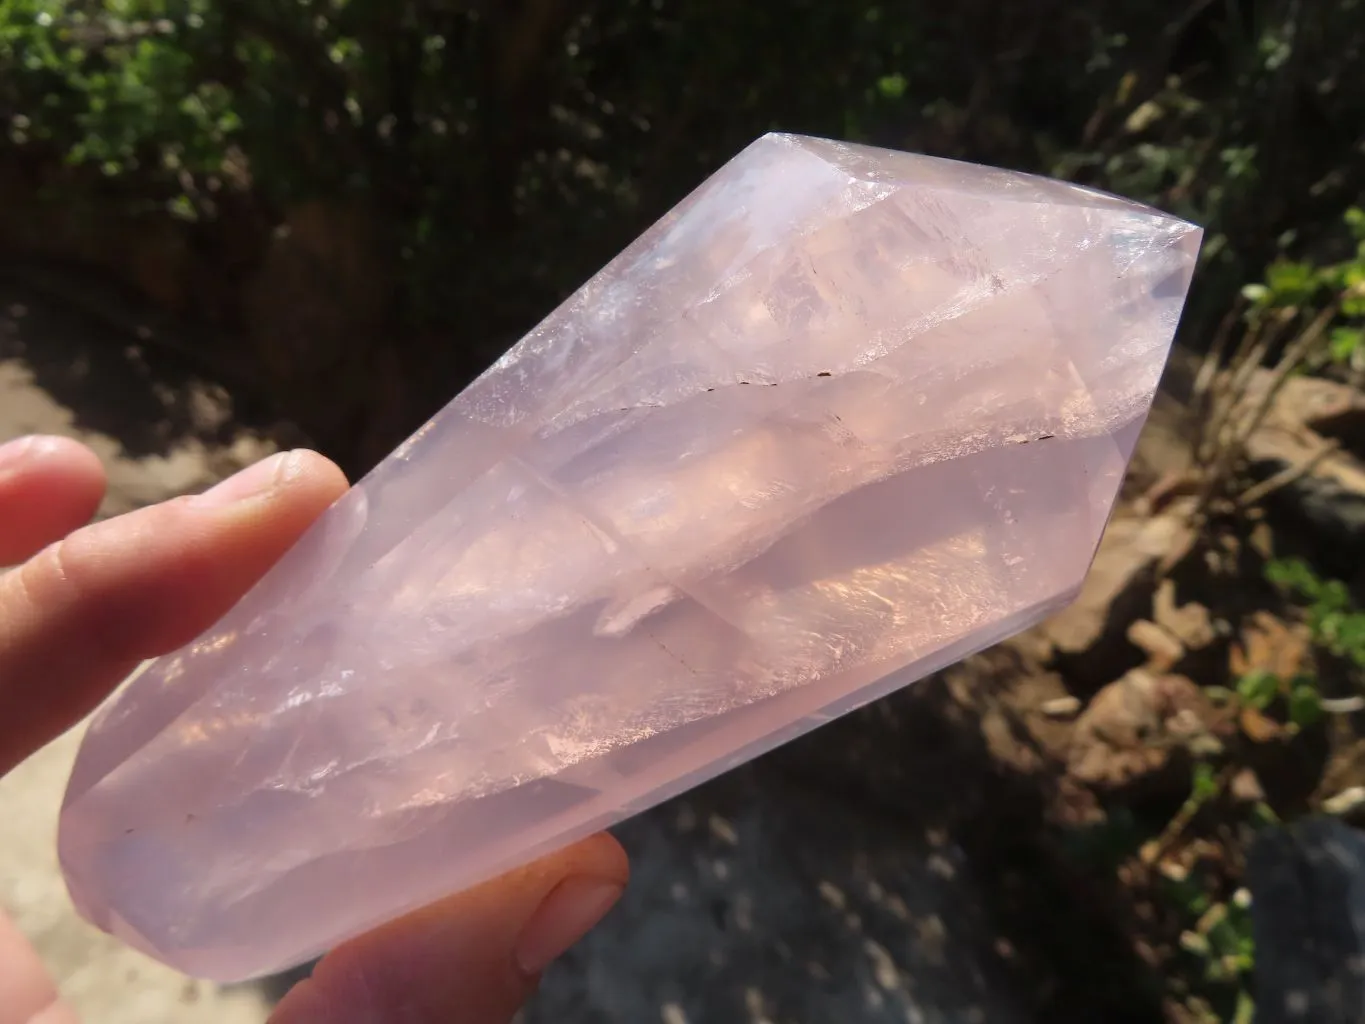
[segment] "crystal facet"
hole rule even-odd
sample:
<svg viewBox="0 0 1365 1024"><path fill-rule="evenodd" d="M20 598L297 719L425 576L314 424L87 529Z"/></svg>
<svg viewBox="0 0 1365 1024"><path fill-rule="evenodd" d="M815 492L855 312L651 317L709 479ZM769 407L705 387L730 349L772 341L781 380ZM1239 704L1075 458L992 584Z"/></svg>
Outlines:
<svg viewBox="0 0 1365 1024"><path fill-rule="evenodd" d="M84 740L61 817L60 854L73 898L91 922L192 975L234 980L286 968L409 908L480 881L617 821L1033 623L1073 597L1086 573L1162 371L1196 259L1200 229L1154 210L1067 184L976 166L801 137L770 134L753 143L583 287L335 505L275 569L206 636L155 663L101 711Z"/></svg>

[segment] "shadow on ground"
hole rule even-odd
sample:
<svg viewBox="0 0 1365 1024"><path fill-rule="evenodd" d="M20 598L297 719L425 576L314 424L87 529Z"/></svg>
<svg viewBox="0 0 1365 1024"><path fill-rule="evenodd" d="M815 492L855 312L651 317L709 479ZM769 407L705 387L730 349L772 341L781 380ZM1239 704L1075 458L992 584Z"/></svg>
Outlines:
<svg viewBox="0 0 1365 1024"><path fill-rule="evenodd" d="M0 274L0 363L20 367L32 384L72 414L74 427L115 438L129 458L166 454L174 447L193 439L209 446L228 446L243 429L264 433L281 430L260 404L253 405L248 395L228 393L226 387L201 375L191 359L173 354L139 337L135 320L123 332L87 308L59 300ZM45 430L47 424L17 422L6 426Z"/></svg>

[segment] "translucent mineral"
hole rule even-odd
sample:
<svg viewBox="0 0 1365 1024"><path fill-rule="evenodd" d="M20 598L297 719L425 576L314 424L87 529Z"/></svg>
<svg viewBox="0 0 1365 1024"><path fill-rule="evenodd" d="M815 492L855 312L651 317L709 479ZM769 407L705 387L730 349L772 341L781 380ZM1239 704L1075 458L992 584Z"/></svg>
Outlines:
<svg viewBox="0 0 1365 1024"><path fill-rule="evenodd" d="M1200 229L1150 208L1073 185L983 167L776 133L755 141L601 271L343 497L261 583L201 639L153 664L101 710L85 738L61 815L60 856L77 908L103 930L190 974L231 981L285 969L405 911L488 878L618 821L1029 626L1069 602L1086 574L1165 363L1198 253Z"/></svg>

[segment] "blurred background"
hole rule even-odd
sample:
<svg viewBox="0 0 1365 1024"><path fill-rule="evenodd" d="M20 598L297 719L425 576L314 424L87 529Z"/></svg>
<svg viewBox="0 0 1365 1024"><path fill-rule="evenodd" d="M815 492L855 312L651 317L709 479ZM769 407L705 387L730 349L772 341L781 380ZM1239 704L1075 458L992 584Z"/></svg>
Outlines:
<svg viewBox="0 0 1365 1024"><path fill-rule="evenodd" d="M106 459L114 482L104 515L198 488L279 446L309 443L360 475L644 228L754 137L769 130L799 131L1055 175L1151 203L1207 227L1203 257L1172 365L1085 595L1064 616L623 827L638 866L634 890L606 926L552 972L527 1022L1251 1021L1365 1019L1365 988L1350 967L1365 951L1355 820L1365 809L1365 611L1365 342L1365 3L1360 0L904 0L236 0L0 0L0 439L39 429L81 436ZM99 940L71 918L50 860L51 822L75 739L69 737L0 784L1 894L91 1021L258 1021L287 982L227 991L185 982Z"/></svg>

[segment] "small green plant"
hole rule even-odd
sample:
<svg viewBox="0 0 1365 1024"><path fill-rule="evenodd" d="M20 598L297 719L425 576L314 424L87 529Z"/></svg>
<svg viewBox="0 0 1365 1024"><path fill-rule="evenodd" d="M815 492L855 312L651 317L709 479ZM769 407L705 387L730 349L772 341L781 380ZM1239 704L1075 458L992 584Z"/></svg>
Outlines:
<svg viewBox="0 0 1365 1024"><path fill-rule="evenodd" d="M1204 468L1200 510L1218 507L1241 508L1253 505L1311 468L1332 450L1329 444L1302 465L1292 467L1268 481L1253 485L1245 473L1247 442L1264 421L1281 389L1292 376L1331 368L1365 374L1365 210L1352 207L1342 218L1352 252L1337 263L1280 258L1268 265L1262 280L1242 288L1241 303L1225 320L1196 379L1190 410L1197 427L1196 460ZM1256 381L1262 367L1270 371L1264 381Z"/></svg>
<svg viewBox="0 0 1365 1024"><path fill-rule="evenodd" d="M1264 670L1255 670L1241 677L1237 682L1236 695L1241 705L1262 712L1268 711L1279 701L1283 700L1284 714L1293 730L1308 728L1321 719L1324 709L1316 677L1306 673L1298 674L1288 680L1282 679L1274 673Z"/></svg>
<svg viewBox="0 0 1365 1024"><path fill-rule="evenodd" d="M1263 282L1244 286L1242 295L1250 304L1247 314L1249 320L1272 318L1286 311L1329 310L1334 314L1325 336L1326 344L1319 346L1311 361L1317 368L1332 362L1343 365L1357 372L1365 370L1365 283L1365 210L1354 207L1345 212L1344 221L1355 245L1354 253L1342 261L1326 264L1282 259L1270 264Z"/></svg>
<svg viewBox="0 0 1365 1024"><path fill-rule="evenodd" d="M1365 671L1365 611L1356 607L1346 584L1338 580L1324 580L1301 559L1273 561L1267 568L1266 575L1269 581L1280 587L1305 604L1306 620L1316 643L1336 656L1345 659L1357 669Z"/></svg>
<svg viewBox="0 0 1365 1024"><path fill-rule="evenodd" d="M1198 869L1163 873L1160 891L1163 901L1184 923L1179 939L1180 950L1195 963L1191 987L1184 998L1185 1008L1200 1020L1215 1024L1251 1022L1254 1013L1253 976L1255 957L1250 894L1240 889L1227 898L1219 880ZM1186 807L1201 807L1216 798L1222 787L1210 766L1199 764L1196 768L1192 792Z"/></svg>
<svg viewBox="0 0 1365 1024"><path fill-rule="evenodd" d="M1188 879L1168 883L1168 892L1173 904L1179 907L1194 924L1181 935L1180 947L1202 961L1205 980L1215 985L1240 984L1250 973L1254 965L1254 947L1249 895L1240 890L1228 901L1213 899L1207 890Z"/></svg>
<svg viewBox="0 0 1365 1024"><path fill-rule="evenodd" d="M1266 710L1280 693L1281 682L1278 676L1271 672L1263 670L1256 670L1246 674L1238 681L1236 689L1237 696L1242 705L1261 711Z"/></svg>
<svg viewBox="0 0 1365 1024"><path fill-rule="evenodd" d="M1160 836L1144 849L1144 859L1159 866L1157 894L1180 923L1179 948L1195 965L1177 995L1193 1019L1210 1024L1251 1024L1255 1009L1253 977L1255 957L1250 895L1244 888L1229 892L1229 880L1223 868L1201 861L1188 868L1163 860L1174 847L1179 834L1191 827L1197 814L1223 799L1239 765L1235 762L1218 767L1203 759L1192 766L1190 794ZM1278 823L1278 817L1263 800L1243 809L1242 824L1253 830ZM1278 681L1272 676L1248 687L1254 700L1279 694Z"/></svg>
<svg viewBox="0 0 1365 1024"><path fill-rule="evenodd" d="M1347 586L1339 580L1323 579L1307 563L1297 559L1271 561L1265 571L1266 579L1303 606L1305 621L1314 644L1350 665L1357 672L1365 671L1365 610L1357 608ZM1259 669L1247 673L1236 681L1235 696L1241 706L1260 712L1281 712L1290 734L1317 724L1334 704L1324 700L1320 678L1312 672L1301 672L1285 679L1268 670Z"/></svg>

